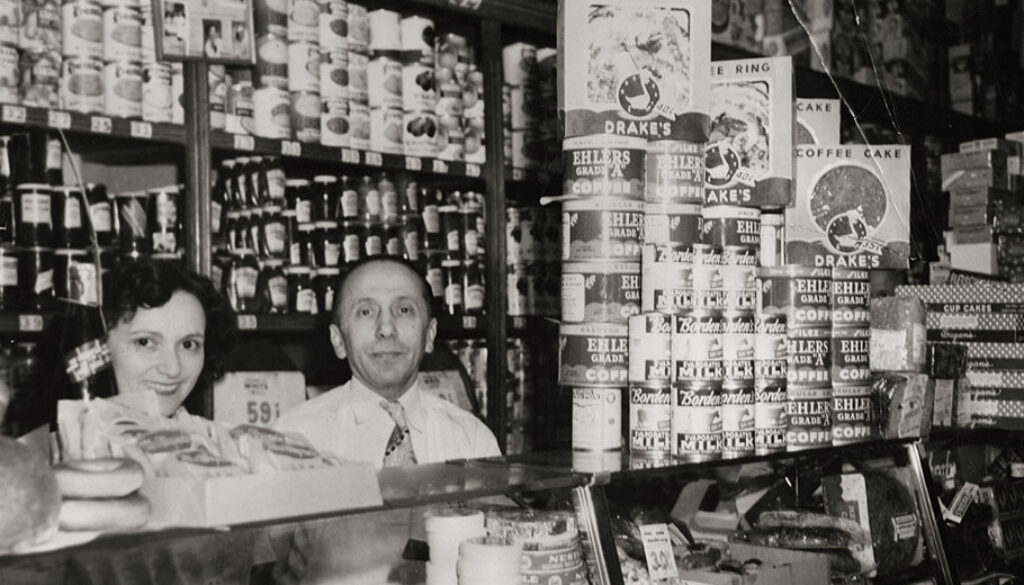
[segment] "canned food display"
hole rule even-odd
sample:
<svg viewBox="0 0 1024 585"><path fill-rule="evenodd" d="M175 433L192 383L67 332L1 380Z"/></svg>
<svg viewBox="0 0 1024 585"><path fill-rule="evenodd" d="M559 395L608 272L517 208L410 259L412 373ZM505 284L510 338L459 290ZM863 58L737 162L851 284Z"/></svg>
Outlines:
<svg viewBox="0 0 1024 585"><path fill-rule="evenodd" d="M573 387L572 392L572 446L573 450L592 451L612 451L620 449L622 445L622 389L615 387Z"/></svg>
<svg viewBox="0 0 1024 585"><path fill-rule="evenodd" d="M702 461L721 458L722 448L722 419L721 415L722 387L720 382L689 382L672 385L672 455L691 461Z"/></svg>
<svg viewBox="0 0 1024 585"><path fill-rule="evenodd" d="M629 388L629 407L628 448L632 454L650 457L668 457L672 451L672 431L673 409L671 385L665 384L631 384Z"/></svg>

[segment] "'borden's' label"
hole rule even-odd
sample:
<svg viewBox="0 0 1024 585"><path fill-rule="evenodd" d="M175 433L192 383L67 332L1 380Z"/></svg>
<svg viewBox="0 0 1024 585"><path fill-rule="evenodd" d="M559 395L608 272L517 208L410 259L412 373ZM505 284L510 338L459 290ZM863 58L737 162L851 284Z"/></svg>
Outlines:
<svg viewBox="0 0 1024 585"><path fill-rule="evenodd" d="M650 456L665 456L671 453L672 403L670 385L631 385L629 389L630 405L629 448L632 453Z"/></svg>
<svg viewBox="0 0 1024 585"><path fill-rule="evenodd" d="M647 313L633 316L629 320L629 379L631 383L670 383L672 379L671 342L672 332L672 316L660 313Z"/></svg>
<svg viewBox="0 0 1024 585"><path fill-rule="evenodd" d="M760 454L782 451L786 450L787 415L786 411L787 403L787 389L784 382L768 381L759 380L756 384L754 393L755 397L755 451Z"/></svg>
<svg viewBox="0 0 1024 585"><path fill-rule="evenodd" d="M755 343L754 324L754 315L749 313L726 313L723 317L723 326L722 342L724 378L728 380L740 380L752 382L754 378L754 347Z"/></svg>
<svg viewBox="0 0 1024 585"><path fill-rule="evenodd" d="M645 168L646 145L644 139L608 134L607 135L585 136L565 139L563 143L564 194L586 197L601 196L611 196L638 200L643 198L643 183Z"/></svg>
<svg viewBox="0 0 1024 585"><path fill-rule="evenodd" d="M628 385L628 324L561 324L559 331L559 369L558 384L569 386L589 386Z"/></svg>
<svg viewBox="0 0 1024 585"><path fill-rule="evenodd" d="M722 390L720 384L698 384L679 385L673 386L672 454L694 460L718 458L721 452L721 442L722 420L720 413Z"/></svg>
<svg viewBox="0 0 1024 585"><path fill-rule="evenodd" d="M720 382L724 375L722 359L722 317L717 313L701 311L691 311L676 315L672 338L672 359L676 381Z"/></svg>
<svg viewBox="0 0 1024 585"><path fill-rule="evenodd" d="M668 314L673 314L694 308L694 295L692 277L692 251L673 245L656 245L646 244L642 250L641 309L645 313L655 311Z"/></svg>
<svg viewBox="0 0 1024 585"><path fill-rule="evenodd" d="M752 383L729 384L723 385L721 403L722 433L722 451L732 454L754 453L755 444L755 391Z"/></svg>

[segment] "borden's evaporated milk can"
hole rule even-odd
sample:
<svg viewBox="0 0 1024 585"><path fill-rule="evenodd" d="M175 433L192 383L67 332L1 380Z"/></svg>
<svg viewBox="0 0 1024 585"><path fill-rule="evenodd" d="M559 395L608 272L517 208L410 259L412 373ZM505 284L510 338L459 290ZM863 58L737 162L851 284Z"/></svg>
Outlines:
<svg viewBox="0 0 1024 585"><path fill-rule="evenodd" d="M652 457L667 457L671 452L672 409L671 388L669 384L632 384L629 388L629 411L630 415L629 432L629 448L632 454Z"/></svg>
<svg viewBox="0 0 1024 585"><path fill-rule="evenodd" d="M572 388L572 446L574 450L601 451L619 450L622 446L621 428L622 424L622 388L581 388Z"/></svg>
<svg viewBox="0 0 1024 585"><path fill-rule="evenodd" d="M673 380L673 371L671 355L673 316L660 313L646 313L629 317L629 380L631 384L670 384Z"/></svg>
<svg viewBox="0 0 1024 585"><path fill-rule="evenodd" d="M722 316L716 312L695 310L681 313L675 317L672 339L672 358L675 380L679 382L696 382L721 383L723 378L722 345L721 341L722 327Z"/></svg>
<svg viewBox="0 0 1024 585"><path fill-rule="evenodd" d="M558 40L559 109L564 115L565 137L611 134L657 139L668 139L702 143L708 140L709 118L711 4L705 0L564 0L559 15Z"/></svg>
<svg viewBox="0 0 1024 585"><path fill-rule="evenodd" d="M721 454L722 419L720 412L722 393L721 382L688 382L673 384L672 391L672 455L695 461L707 460L719 458Z"/></svg>
<svg viewBox="0 0 1024 585"><path fill-rule="evenodd" d="M788 340L785 313L776 315L759 313L755 317L755 338L754 361L755 391L755 450L758 455L786 450L787 359L788 351Z"/></svg>

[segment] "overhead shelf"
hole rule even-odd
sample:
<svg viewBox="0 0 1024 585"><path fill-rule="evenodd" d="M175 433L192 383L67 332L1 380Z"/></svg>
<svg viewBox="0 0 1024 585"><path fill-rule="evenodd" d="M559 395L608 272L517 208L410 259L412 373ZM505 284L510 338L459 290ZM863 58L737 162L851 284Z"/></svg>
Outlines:
<svg viewBox="0 0 1024 585"><path fill-rule="evenodd" d="M244 313L237 315L237 326L240 332L273 333L310 333L318 331L326 331L330 321L330 313L314 314L258 314ZM466 339L483 338L486 334L486 318L482 315L464 315L460 316L440 315L438 319L438 336L443 339Z"/></svg>
<svg viewBox="0 0 1024 585"><path fill-rule="evenodd" d="M473 16L477 18L495 20L505 24L547 34L554 34L557 20L557 3L534 0L410 0L411 3L432 7Z"/></svg>
<svg viewBox="0 0 1024 585"><path fill-rule="evenodd" d="M0 106L0 123L43 129L58 129L80 134L87 134L182 145L185 143L185 131L182 125L163 123L154 123L102 115L90 115L67 111L7 104Z"/></svg>

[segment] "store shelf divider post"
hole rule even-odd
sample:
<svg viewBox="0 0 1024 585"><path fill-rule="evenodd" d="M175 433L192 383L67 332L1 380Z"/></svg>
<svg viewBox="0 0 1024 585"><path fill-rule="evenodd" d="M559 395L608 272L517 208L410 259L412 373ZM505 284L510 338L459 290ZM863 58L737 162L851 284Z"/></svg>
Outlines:
<svg viewBox="0 0 1024 585"><path fill-rule="evenodd" d="M186 238L186 265L190 269L207 276L211 273L211 259L210 186L211 164L210 129L208 105L208 67L205 61L184 62L184 101L186 146L185 150L186 164L185 230Z"/></svg>

